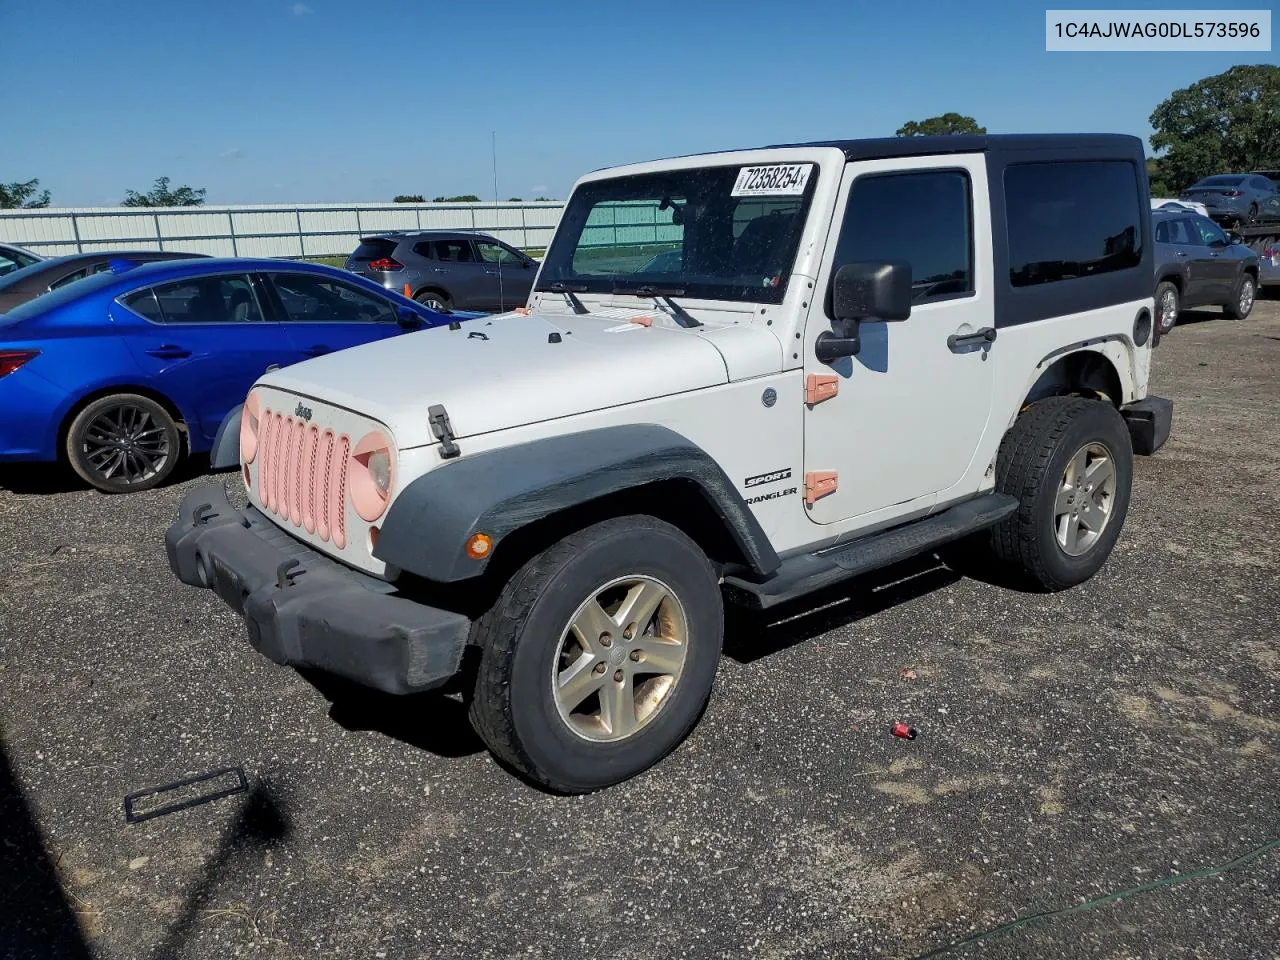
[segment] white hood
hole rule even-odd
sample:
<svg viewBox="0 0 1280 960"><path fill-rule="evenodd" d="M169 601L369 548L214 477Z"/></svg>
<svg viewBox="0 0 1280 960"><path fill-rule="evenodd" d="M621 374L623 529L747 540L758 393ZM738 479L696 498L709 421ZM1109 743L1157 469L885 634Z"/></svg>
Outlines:
<svg viewBox="0 0 1280 960"><path fill-rule="evenodd" d="M428 423L428 407L444 404L456 437L461 438L722 384L730 380L725 355L739 359L747 346L759 365L780 367L781 346L772 334L739 326L683 328L658 321L648 328L623 319L636 311L605 311L584 315L537 313L530 315L509 314L463 321L457 330L440 327L381 340L270 372L261 383L373 417L389 427L401 450L437 442Z"/></svg>

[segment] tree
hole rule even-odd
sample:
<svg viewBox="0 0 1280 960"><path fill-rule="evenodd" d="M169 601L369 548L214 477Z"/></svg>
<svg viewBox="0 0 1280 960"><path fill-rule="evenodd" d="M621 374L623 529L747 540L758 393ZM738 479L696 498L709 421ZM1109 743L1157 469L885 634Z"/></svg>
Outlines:
<svg viewBox="0 0 1280 960"><path fill-rule="evenodd" d="M460 203L471 203L480 202L479 196L467 194L449 197L438 196L433 199L433 202Z"/></svg>
<svg viewBox="0 0 1280 960"><path fill-rule="evenodd" d="M896 131L896 136L913 136L967 134L986 134L986 128L978 125L974 118L952 112L929 118L919 122L909 121Z"/></svg>
<svg viewBox="0 0 1280 960"><path fill-rule="evenodd" d="M394 197L393 202L398 203L421 203L425 202L423 195L405 195L401 194Z"/></svg>
<svg viewBox="0 0 1280 960"><path fill-rule="evenodd" d="M1162 167L1161 161L1154 157L1148 157L1146 161L1146 169L1149 181L1150 193L1151 197L1175 197L1179 191L1171 188Z"/></svg>
<svg viewBox="0 0 1280 960"><path fill-rule="evenodd" d="M1153 149L1160 152L1159 168L1167 185L1181 190L1206 175L1280 167L1280 75L1280 65L1238 65L1174 92L1157 106L1148 120L1154 130L1150 140Z"/></svg>
<svg viewBox="0 0 1280 960"><path fill-rule="evenodd" d="M508 202L523 202L522 198L516 197L511 197Z"/></svg>
<svg viewBox="0 0 1280 960"><path fill-rule="evenodd" d="M0 208L4 209L15 208L41 208L49 206L50 200L50 194L48 190L38 191L39 179L33 179L25 182L14 182L6 184L0 184Z"/></svg>
<svg viewBox="0 0 1280 960"><path fill-rule="evenodd" d="M206 192L205 188L194 189L185 185L170 190L170 177L158 177L149 193L141 194L131 190L126 190L126 196L121 205L127 207L178 207L203 205Z"/></svg>

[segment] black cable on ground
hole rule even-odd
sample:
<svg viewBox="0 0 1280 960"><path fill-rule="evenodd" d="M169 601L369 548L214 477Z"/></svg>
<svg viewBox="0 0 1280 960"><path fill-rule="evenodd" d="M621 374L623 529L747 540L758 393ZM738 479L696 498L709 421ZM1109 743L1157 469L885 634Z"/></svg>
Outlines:
<svg viewBox="0 0 1280 960"><path fill-rule="evenodd" d="M969 945L982 941L1043 921L1086 911L1156 889L1170 887L1196 880L1205 879L1240 869L1269 852L1280 847L1280 838L1268 842L1224 864L1202 868L1191 872L1164 877L1141 885L1121 890L1078 904L1058 909L1029 915L983 932L974 934L917 956L913 960L929 960L961 949Z"/></svg>

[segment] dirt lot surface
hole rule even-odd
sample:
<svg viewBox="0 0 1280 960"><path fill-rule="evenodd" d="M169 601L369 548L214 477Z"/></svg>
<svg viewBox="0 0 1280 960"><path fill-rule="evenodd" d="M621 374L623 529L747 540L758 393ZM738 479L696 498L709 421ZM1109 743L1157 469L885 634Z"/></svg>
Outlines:
<svg viewBox="0 0 1280 960"><path fill-rule="evenodd" d="M404 701L339 692L334 702L292 671L270 664L247 646L240 621L210 593L180 586L167 570L161 539L184 489L204 478L129 498L108 498L20 470L0 479L0 851L0 957L633 957L1275 957L1280 950L1280 850L1268 848L1235 868L1090 905L1088 901L1228 863L1280 837L1276 789L1280 763L1280 302L1271 299L1243 324L1192 315L1159 348L1153 391L1176 400L1174 439L1157 457L1138 461L1130 519L1111 562L1090 584L1050 597L1010 593L921 561L823 598L780 623L735 618L713 701L694 735L658 768L624 786L583 798L550 797L509 776L483 753L458 702L432 694ZM126 824L120 802L132 790L241 763L254 791L139 824ZM1084 908L946 948L1020 917ZM914 742L887 735L896 719L920 729Z"/></svg>

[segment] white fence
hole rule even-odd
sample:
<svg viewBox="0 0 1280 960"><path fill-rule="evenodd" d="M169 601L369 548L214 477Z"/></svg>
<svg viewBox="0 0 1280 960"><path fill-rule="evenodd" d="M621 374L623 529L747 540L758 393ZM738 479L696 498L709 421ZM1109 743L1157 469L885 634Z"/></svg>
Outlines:
<svg viewBox="0 0 1280 960"><path fill-rule="evenodd" d="M520 248L545 248L564 209L561 201L458 204L260 205L178 208L63 208L0 210L0 241L20 244L46 256L105 249L159 249L221 256L292 257L346 256L364 234L431 229L474 230L490 234Z"/></svg>

